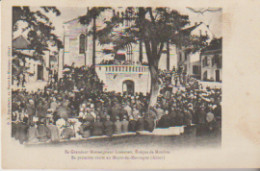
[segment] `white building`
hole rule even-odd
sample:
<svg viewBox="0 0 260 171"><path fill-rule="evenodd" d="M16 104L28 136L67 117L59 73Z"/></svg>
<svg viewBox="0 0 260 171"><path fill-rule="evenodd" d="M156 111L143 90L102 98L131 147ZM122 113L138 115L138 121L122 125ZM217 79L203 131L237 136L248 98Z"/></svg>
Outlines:
<svg viewBox="0 0 260 171"><path fill-rule="evenodd" d="M52 55L51 51L46 49L42 58L42 62L40 59L36 59L35 55L34 54L35 50L33 49L29 49L29 42L26 38L21 35L16 38L12 41L13 53L13 67L16 67L17 71L17 73L22 72L18 70L21 68L15 66L18 65L26 68L23 72L24 74L26 87L30 86L39 85L39 87L34 87L37 88L43 88L43 87L47 82L49 78L49 69L56 68L57 68L57 61L58 57L54 55ZM14 78L12 83L14 88L18 88L17 83L19 79L22 80L23 78L22 79L23 74L19 74L20 78L19 78L13 73ZM52 56L51 58L49 57Z"/></svg>
<svg viewBox="0 0 260 171"><path fill-rule="evenodd" d="M112 44L104 45L100 45L97 39L96 44L96 71L100 79L103 80L105 89L108 91L125 92L123 91L140 92L146 93L150 91L150 76L149 69L147 65L147 59L144 45L140 41L136 44L129 44L123 49L113 53L114 49ZM76 18L64 23L64 53L63 58L59 61L63 61L63 65L71 65L74 63L75 66L91 66L93 62L92 60L93 50L93 35L89 35L89 32L92 31L92 22L88 25L81 25L78 18ZM165 45L159 64L159 68L164 70L167 69L172 69L176 64L176 49L174 45L169 45L169 53ZM112 10L106 12L97 18L97 30L101 29L104 25L104 21L105 21L114 14ZM126 22L117 28L119 34L121 29L129 27L132 22ZM118 63L106 64L103 62L110 59L118 61Z"/></svg>
<svg viewBox="0 0 260 171"><path fill-rule="evenodd" d="M201 54L200 60L201 64L201 80L206 81L222 82L222 42L221 44L222 39L214 39L209 46L202 51Z"/></svg>
<svg viewBox="0 0 260 171"><path fill-rule="evenodd" d="M186 52L184 47L181 49L177 49L178 52L176 53L178 54L177 63L178 67L182 67L185 73L186 72L188 76L189 75L196 78L200 79L201 72L200 59L200 52L190 53L188 53ZM212 33L207 25L203 23L199 23L198 25L196 22L195 26L190 27L184 30L189 34L192 36L208 36L207 42L209 43L214 37L213 33Z"/></svg>

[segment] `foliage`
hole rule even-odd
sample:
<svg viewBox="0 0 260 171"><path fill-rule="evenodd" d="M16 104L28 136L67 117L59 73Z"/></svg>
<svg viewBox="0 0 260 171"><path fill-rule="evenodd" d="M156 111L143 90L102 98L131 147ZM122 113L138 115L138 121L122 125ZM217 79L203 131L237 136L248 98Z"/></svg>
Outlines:
<svg viewBox="0 0 260 171"><path fill-rule="evenodd" d="M62 43L57 36L53 32L55 28L49 18L40 10L33 11L30 7L26 6L14 6L13 8L12 29L14 33L20 28L19 23L22 22L26 25L21 29L27 32L27 38L29 42L28 49L32 49L34 50L32 58L36 60L43 62L44 51L48 49L48 43L52 42L51 43L59 49L62 48ZM19 77L19 75L27 71L28 67L25 67L26 60L24 59L29 57L22 54L17 50L13 48L13 57L14 55L13 63L13 67L12 69L14 77ZM60 15L60 11L55 7L41 7L45 13L51 12L58 16Z"/></svg>
<svg viewBox="0 0 260 171"><path fill-rule="evenodd" d="M144 43L150 71L151 75L151 93L150 102L149 106L153 106L156 102L157 97L159 89L159 82L158 78L159 70L158 66L161 55L167 43L175 44L178 47L185 47L186 50L193 53L199 50L206 45L206 37L201 37L191 36L190 32L184 29L189 23L189 16L180 14L178 11L167 8L163 8L139 7L137 8L127 7L124 12L119 13L114 12L114 14L110 21L106 21L106 27L97 31L97 35L99 40L101 44L105 44L113 42L115 49L120 49L124 48L127 44L132 43L136 43L140 41ZM126 22L130 25L127 27L119 27Z"/></svg>
<svg viewBox="0 0 260 171"><path fill-rule="evenodd" d="M35 11L31 11L30 7L25 6L21 7L20 6L16 6L14 7L13 8L13 32L17 31L19 26L18 27L18 22L21 21L25 22L28 25L22 30L24 31L28 31L28 35L27 36L30 43L29 48L35 50L35 56L39 55L39 56L43 55L43 51L47 49L48 47L48 41L52 41L58 48L62 48L62 43L54 33L52 32L55 28L49 18L39 10ZM46 12L52 12L58 16L60 15L60 11L55 7L40 7Z"/></svg>

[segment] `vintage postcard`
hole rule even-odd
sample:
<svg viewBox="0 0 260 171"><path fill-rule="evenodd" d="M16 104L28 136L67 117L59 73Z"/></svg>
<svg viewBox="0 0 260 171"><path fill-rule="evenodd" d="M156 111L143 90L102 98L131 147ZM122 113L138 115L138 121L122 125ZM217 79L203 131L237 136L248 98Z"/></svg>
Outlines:
<svg viewBox="0 0 260 171"><path fill-rule="evenodd" d="M207 0L189 1L171 0L151 1L100 1L81 0L69 1L65 0L47 1L24 1L4 0L2 4L2 80L1 84L2 90L2 139L2 165L4 169L163 169L186 168L260 168L260 130L259 101L260 27L259 1L211 1Z"/></svg>

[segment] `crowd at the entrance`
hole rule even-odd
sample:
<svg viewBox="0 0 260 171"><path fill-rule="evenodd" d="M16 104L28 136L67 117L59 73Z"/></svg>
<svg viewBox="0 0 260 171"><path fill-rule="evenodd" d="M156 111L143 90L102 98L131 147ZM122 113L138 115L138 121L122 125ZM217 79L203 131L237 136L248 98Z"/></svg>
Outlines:
<svg viewBox="0 0 260 171"><path fill-rule="evenodd" d="M144 130L152 132L156 128L166 128L174 126L189 125L193 124L198 125L199 132L219 132L221 123L221 89L211 89L203 90L199 87L197 82L193 79L173 71L160 71L159 77L161 81L161 88L156 106L148 108L149 104L149 94L137 93L133 94L110 92L103 91L103 83L92 68L80 67L82 68L71 67L67 67L62 78L58 80L52 77L44 90L39 90L35 92L28 92L27 89L12 91L12 137L23 143L54 142L60 141L61 139L68 140L72 138L85 138L94 136L119 134L129 132L143 131Z"/></svg>

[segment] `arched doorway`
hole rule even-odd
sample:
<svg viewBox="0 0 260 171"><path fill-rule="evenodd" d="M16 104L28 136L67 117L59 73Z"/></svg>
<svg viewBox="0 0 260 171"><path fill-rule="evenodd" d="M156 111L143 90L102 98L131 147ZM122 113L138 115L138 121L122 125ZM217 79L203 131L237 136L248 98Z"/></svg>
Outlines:
<svg viewBox="0 0 260 171"><path fill-rule="evenodd" d="M128 94L133 95L135 91L134 90L134 81L130 80L125 80L122 84L122 88L123 92L126 92Z"/></svg>

